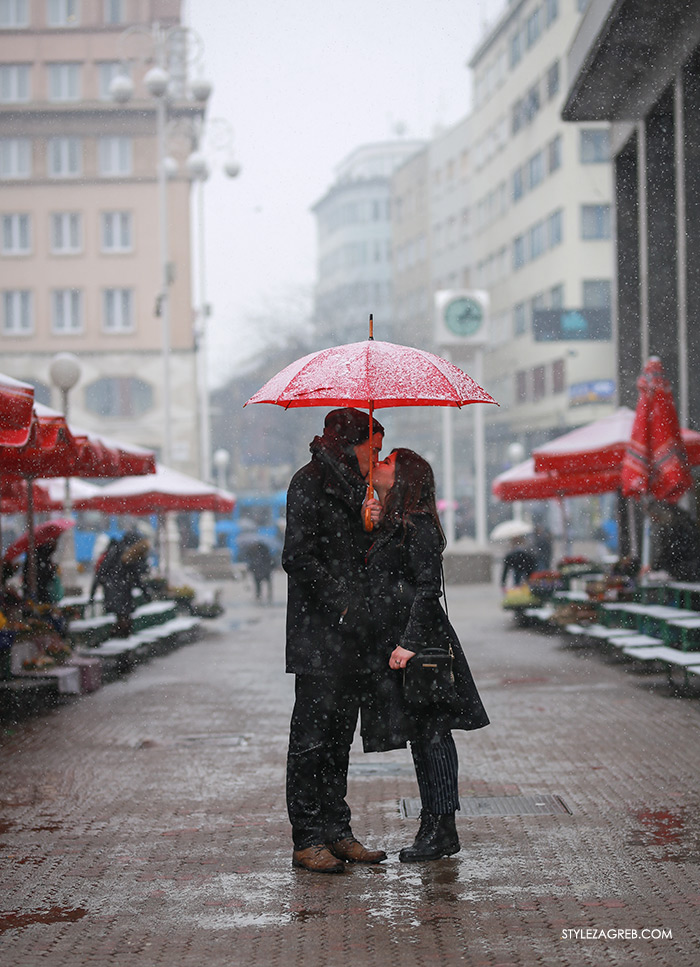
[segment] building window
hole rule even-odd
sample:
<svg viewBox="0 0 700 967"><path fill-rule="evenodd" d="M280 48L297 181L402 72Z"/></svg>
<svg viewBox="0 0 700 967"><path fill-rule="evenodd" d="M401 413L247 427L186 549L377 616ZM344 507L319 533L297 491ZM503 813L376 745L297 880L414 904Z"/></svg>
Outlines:
<svg viewBox="0 0 700 967"><path fill-rule="evenodd" d="M103 330L109 333L130 332L134 330L133 311L133 297L132 290L127 288L108 288L103 291Z"/></svg>
<svg viewBox="0 0 700 967"><path fill-rule="evenodd" d="M523 371L518 371L515 375L515 381L516 385L515 390L516 402L521 403L527 402L528 398L528 383L527 372Z"/></svg>
<svg viewBox="0 0 700 967"><path fill-rule="evenodd" d="M101 101L112 101L111 88L111 84L115 77L125 74L125 65L118 61L102 61L98 63L98 95ZM130 76L128 68L125 75Z"/></svg>
<svg viewBox="0 0 700 967"><path fill-rule="evenodd" d="M79 177L82 172L82 142L80 138L74 137L58 137L49 139L47 143L48 161L48 173L51 178L70 178Z"/></svg>
<svg viewBox="0 0 700 967"><path fill-rule="evenodd" d="M103 212L101 217L102 223L102 252L109 253L131 252L132 248L132 217L130 212L123 211Z"/></svg>
<svg viewBox="0 0 700 967"><path fill-rule="evenodd" d="M548 216L547 223L548 239L549 247L554 248L563 242L563 211L559 209Z"/></svg>
<svg viewBox="0 0 700 967"><path fill-rule="evenodd" d="M547 247L547 237L546 226L544 222L538 222L531 228L529 233L530 237L530 258L535 259L544 253Z"/></svg>
<svg viewBox="0 0 700 967"><path fill-rule="evenodd" d="M547 99L549 100L553 99L558 94L560 86L560 68L559 61L557 61L547 70L546 81Z"/></svg>
<svg viewBox="0 0 700 967"><path fill-rule="evenodd" d="M525 333L527 329L527 313L525 303L517 303L513 309L513 327L514 335L521 335Z"/></svg>
<svg viewBox="0 0 700 967"><path fill-rule="evenodd" d="M604 163L610 161L610 144L609 131L605 129L582 129L580 132L580 160L582 164L589 164Z"/></svg>
<svg viewBox="0 0 700 967"><path fill-rule="evenodd" d="M565 391L565 364L563 359L553 361L552 366L552 388L553 394L558 394Z"/></svg>
<svg viewBox="0 0 700 967"><path fill-rule="evenodd" d="M529 188L533 189L543 181L545 176L544 153L540 151L528 161L528 172Z"/></svg>
<svg viewBox="0 0 700 967"><path fill-rule="evenodd" d="M7 214L2 216L2 255L26 255L31 253L30 222L30 215L23 213Z"/></svg>
<svg viewBox="0 0 700 967"><path fill-rule="evenodd" d="M47 0L47 22L49 27L69 27L76 26L79 22L79 0Z"/></svg>
<svg viewBox="0 0 700 967"><path fill-rule="evenodd" d="M608 279L593 279L591 280L583 280L582 287L583 307L591 309L609 309L611 306L611 281Z"/></svg>
<svg viewBox="0 0 700 967"><path fill-rule="evenodd" d="M53 334L79 333L83 330L82 293L79 289L60 289L52 291L51 296L52 322L52 330Z"/></svg>
<svg viewBox="0 0 700 967"><path fill-rule="evenodd" d="M22 335L31 334L33 330L32 307L32 293L28 290L7 290L2 293L3 321L3 332L7 335Z"/></svg>
<svg viewBox="0 0 700 967"><path fill-rule="evenodd" d="M603 204L601 205L581 205L581 238L584 240L594 240L609 239L611 236L610 204Z"/></svg>
<svg viewBox="0 0 700 967"><path fill-rule="evenodd" d="M516 270L524 266L526 261L525 236L517 236L513 242L513 268Z"/></svg>
<svg viewBox="0 0 700 967"><path fill-rule="evenodd" d="M80 213L72 212L61 212L51 214L51 251L55 254L75 254L82 251L82 218Z"/></svg>
<svg viewBox="0 0 700 967"><path fill-rule="evenodd" d="M519 29L511 36L510 47L510 64L511 68L515 67L519 62L522 56L522 36Z"/></svg>
<svg viewBox="0 0 700 967"><path fill-rule="evenodd" d="M124 4L123 0L104 0L104 20L106 24L118 25L124 23Z"/></svg>
<svg viewBox="0 0 700 967"><path fill-rule="evenodd" d="M544 398L546 394L546 367L543 365L539 365L533 368L533 401L538 401Z"/></svg>
<svg viewBox="0 0 700 967"><path fill-rule="evenodd" d="M21 28L29 26L29 18L28 13L29 7L28 0L0 0L0 28Z"/></svg>
<svg viewBox="0 0 700 967"><path fill-rule="evenodd" d="M77 63L53 63L48 65L48 97L51 102L69 102L78 101L81 96L81 65Z"/></svg>
<svg viewBox="0 0 700 967"><path fill-rule="evenodd" d="M153 390L151 385L142 380L131 377L106 377L97 380L86 387L85 399L88 410L103 417L128 418L141 416L153 407Z"/></svg>
<svg viewBox="0 0 700 967"><path fill-rule="evenodd" d="M132 171L132 138L123 136L105 136L99 138L99 174L104 177L114 177L130 175Z"/></svg>
<svg viewBox="0 0 700 967"><path fill-rule="evenodd" d="M19 179L31 177L31 141L27 138L0 138L0 177L4 179Z"/></svg>
<svg viewBox="0 0 700 967"><path fill-rule="evenodd" d="M550 305L551 309L560 309L564 307L564 284L560 284L550 288Z"/></svg>
<svg viewBox="0 0 700 967"><path fill-rule="evenodd" d="M545 0L544 5L545 26L548 27L555 21L558 15L558 0Z"/></svg>
<svg viewBox="0 0 700 967"><path fill-rule="evenodd" d="M549 173L551 174L561 166L562 162L562 139L561 135L557 135L547 146L548 156L548 163Z"/></svg>
<svg viewBox="0 0 700 967"><path fill-rule="evenodd" d="M30 100L30 64L2 64L0 68L0 103L23 103Z"/></svg>
<svg viewBox="0 0 700 967"><path fill-rule="evenodd" d="M529 48L534 45L539 38L541 32L540 15L540 9L538 6L528 18L526 22L526 46Z"/></svg>

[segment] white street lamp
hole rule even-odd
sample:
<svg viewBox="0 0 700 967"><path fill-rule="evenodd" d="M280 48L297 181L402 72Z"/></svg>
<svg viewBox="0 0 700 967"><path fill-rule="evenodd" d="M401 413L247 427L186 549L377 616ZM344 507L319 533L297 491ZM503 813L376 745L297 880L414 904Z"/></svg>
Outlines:
<svg viewBox="0 0 700 967"><path fill-rule="evenodd" d="M69 416L69 393L79 380L82 372L81 363L77 356L69 352L63 352L55 355L52 359L49 366L49 373L51 381L60 391L62 395L62 409L67 423ZM69 530L62 538L63 552L62 566L65 579L75 581L77 570L75 554L75 542L73 528ZM65 479L64 506L63 510L65 518L72 519L72 503L70 485L70 479L67 475Z"/></svg>
<svg viewBox="0 0 700 967"><path fill-rule="evenodd" d="M171 78L168 72L169 54L174 44L181 44L182 40L194 42L195 60L201 58L202 42L198 35L188 28L177 25L165 29L155 22L150 29L136 25L125 30L121 36L122 42L137 35L147 38L158 62L147 71L143 79L146 89L156 104L157 164L159 238L159 252L161 280L156 302L156 315L160 316L162 327L163 381L163 436L162 459L166 465L171 464L172 452L170 354L170 289L173 279L169 258L167 183L177 173L177 164L167 153L167 122L169 93ZM134 86L124 72L113 79L109 93L119 103L125 104L133 95ZM200 76L190 86L191 93L198 103L205 104L212 91L212 84Z"/></svg>
<svg viewBox="0 0 700 967"><path fill-rule="evenodd" d="M518 441L513 441L508 447L507 453L509 462L514 466L522 462L525 455L525 450L522 444ZM522 501L514 501L512 517L515 520L522 520Z"/></svg>
<svg viewBox="0 0 700 967"><path fill-rule="evenodd" d="M200 475L207 481L211 480L211 438L207 350L208 318L212 310L206 299L206 271L204 200L204 185L210 174L210 166L204 151L196 150L190 154L186 162L187 174L197 185L197 317L196 343L198 356L198 370L200 433ZM208 120L199 140L200 144L205 142L216 150L224 150L227 154L227 161L222 165L227 177L237 177L241 169L232 156L233 130L229 122L220 117Z"/></svg>

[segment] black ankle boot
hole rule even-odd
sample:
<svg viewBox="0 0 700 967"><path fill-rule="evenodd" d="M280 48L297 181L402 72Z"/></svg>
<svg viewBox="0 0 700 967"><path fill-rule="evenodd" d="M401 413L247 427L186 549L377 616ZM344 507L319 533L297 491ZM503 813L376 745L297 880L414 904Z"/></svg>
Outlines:
<svg viewBox="0 0 700 967"><path fill-rule="evenodd" d="M398 859L402 862L416 862L434 860L460 852L460 844L456 828L454 813L446 814L434 814L424 809L422 809L420 826L413 845L400 851Z"/></svg>

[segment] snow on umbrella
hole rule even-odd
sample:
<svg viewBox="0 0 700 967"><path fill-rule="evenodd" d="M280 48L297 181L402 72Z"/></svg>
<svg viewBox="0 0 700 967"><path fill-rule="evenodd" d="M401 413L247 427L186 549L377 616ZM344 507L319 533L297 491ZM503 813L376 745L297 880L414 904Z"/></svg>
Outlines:
<svg viewBox="0 0 700 967"><path fill-rule="evenodd" d="M526 536L532 533L533 528L530 523L516 519L510 519L502 522L496 525L492 530L490 534L490 540L495 541L503 541Z"/></svg>
<svg viewBox="0 0 700 967"><path fill-rule="evenodd" d="M139 515L177 511L210 511L218 513L229 513L234 509L236 500L234 495L190 476L158 464L155 474L125 477L100 488L97 493L90 497L76 500L74 505L77 510L98 510L106 513Z"/></svg>
<svg viewBox="0 0 700 967"><path fill-rule="evenodd" d="M522 501L594 495L616 491L620 485L620 470L598 470L574 472L570 471L535 471L535 461L531 458L497 475L492 484L492 493L498 499L504 501Z"/></svg>
<svg viewBox="0 0 700 967"><path fill-rule="evenodd" d="M452 363L425 350L374 340L371 315L369 340L327 348L305 356L287 366L273 377L245 403L272 403L286 408L317 406L334 407L355 406L369 409L370 427L374 409L401 406L448 406L459 407L476 402L498 404L476 381ZM370 459L367 495L371 495L373 467ZM367 445L371 449L371 438Z"/></svg>
<svg viewBox="0 0 700 967"><path fill-rule="evenodd" d="M675 405L669 382L665 379L661 360L651 356L638 380L639 396L630 440L623 460L621 477L622 491L625 496L651 495L659 500L675 501L692 486L688 456L681 432Z"/></svg>
<svg viewBox="0 0 700 967"><path fill-rule="evenodd" d="M58 518L38 525L34 531L34 544L36 549L53 540L57 540L59 536L74 525L74 521L64 518ZM25 532L14 542L8 547L4 555L4 561L11 561L28 550L29 542L29 534Z"/></svg>

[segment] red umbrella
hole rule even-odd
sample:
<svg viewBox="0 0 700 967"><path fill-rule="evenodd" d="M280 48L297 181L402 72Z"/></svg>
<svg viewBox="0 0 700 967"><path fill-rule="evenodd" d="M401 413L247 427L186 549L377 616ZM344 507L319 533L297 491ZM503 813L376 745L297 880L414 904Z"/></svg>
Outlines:
<svg viewBox="0 0 700 967"><path fill-rule="evenodd" d="M577 473L569 472L536 472L534 465L534 460L530 458L504 472L495 478L492 485L492 494L502 501L521 501L583 496L613 492L620 487L620 475L618 470L586 471Z"/></svg>
<svg viewBox="0 0 700 967"><path fill-rule="evenodd" d="M64 531L74 526L74 521L64 518L58 518L39 525L34 529L34 547L39 547L53 540L57 540ZM4 555L4 561L10 561L28 550L29 542L29 533L24 533L8 547Z"/></svg>
<svg viewBox="0 0 700 967"><path fill-rule="evenodd" d="M620 471L627 447L631 440L635 412L624 406L611 414L568 432L533 451L534 464L536 472L551 471L578 473L583 465L587 471L614 470ZM684 428L681 432L691 466L700 465L700 433Z"/></svg>
<svg viewBox="0 0 700 967"><path fill-rule="evenodd" d="M113 514L128 514L141 515L174 511L211 511L217 513L229 513L234 509L236 500L234 495L182 473L159 465L154 475L132 476L117 480L103 487L94 496L74 501L74 507L79 510L95 510Z"/></svg>
<svg viewBox="0 0 700 967"><path fill-rule="evenodd" d="M485 390L463 371L445 359L420 349L374 340L372 316L370 316L370 336L366 341L333 347L310 354L294 362L279 372L245 403L273 403L285 408L316 406L352 406L369 408L370 426L374 409L398 406L451 406L458 407L477 402L498 404ZM370 459L368 495L372 493L372 463Z"/></svg>
<svg viewBox="0 0 700 967"><path fill-rule="evenodd" d="M0 445L14 447L23 446L27 443L31 430L33 418L34 387L0 373Z"/></svg>
<svg viewBox="0 0 700 967"><path fill-rule="evenodd" d="M650 357L638 382L639 396L631 435L622 464L621 480L623 495L628 496L652 495L659 500L675 501L692 486L688 455L682 436L670 384L664 377L661 361L656 357Z"/></svg>

